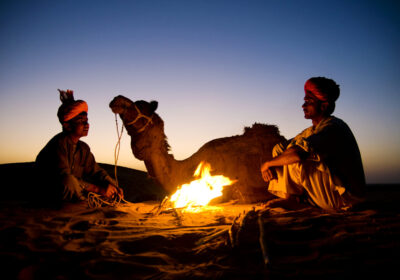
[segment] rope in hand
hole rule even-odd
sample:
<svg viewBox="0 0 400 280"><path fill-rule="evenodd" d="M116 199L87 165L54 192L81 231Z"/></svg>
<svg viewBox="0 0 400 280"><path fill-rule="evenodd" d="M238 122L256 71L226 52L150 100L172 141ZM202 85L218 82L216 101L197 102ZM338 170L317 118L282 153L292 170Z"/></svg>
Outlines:
<svg viewBox="0 0 400 280"><path fill-rule="evenodd" d="M121 202L122 201L126 201L118 194L115 195L111 198L107 198L99 194L91 192L89 192L88 195L87 199L88 205L90 208L99 208L105 206L109 206L113 207L118 206Z"/></svg>
<svg viewBox="0 0 400 280"><path fill-rule="evenodd" d="M88 195L87 199L88 205L90 208L97 208L105 206L110 206L114 207L119 205L122 202L129 203L129 202L123 199L120 194L115 194L112 198L108 198L101 195L93 192L89 192ZM120 144L124 128L123 123L121 126L121 132L119 132L117 116L117 114L115 114L115 118L117 134L118 140L114 150L114 166L115 164L114 172L116 184L116 187L120 187L119 186L117 175L117 164L119 156L120 148Z"/></svg>

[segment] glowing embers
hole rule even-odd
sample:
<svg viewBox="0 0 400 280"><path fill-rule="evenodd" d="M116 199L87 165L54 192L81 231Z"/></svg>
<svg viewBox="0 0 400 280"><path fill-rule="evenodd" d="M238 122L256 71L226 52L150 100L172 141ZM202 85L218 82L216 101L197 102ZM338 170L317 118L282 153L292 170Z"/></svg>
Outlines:
<svg viewBox="0 0 400 280"><path fill-rule="evenodd" d="M210 173L211 167L209 163L201 162L194 173L194 177L199 178L187 184L181 185L178 189L169 199L172 208L187 208L184 210L193 210L193 206L204 206L208 204L212 199L222 196L222 192L224 187L230 185L235 182L231 180L227 177L220 175L212 176Z"/></svg>

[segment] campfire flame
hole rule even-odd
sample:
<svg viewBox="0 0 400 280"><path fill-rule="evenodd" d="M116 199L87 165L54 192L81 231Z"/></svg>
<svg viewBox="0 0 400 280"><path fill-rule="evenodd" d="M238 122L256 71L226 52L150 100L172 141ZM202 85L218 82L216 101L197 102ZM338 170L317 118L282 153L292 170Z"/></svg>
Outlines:
<svg viewBox="0 0 400 280"><path fill-rule="evenodd" d="M199 178L187 184L184 184L178 188L178 190L171 196L169 200L172 204L174 208L184 208L184 206L188 210L195 206L204 206L208 204L211 200L217 197L222 196L222 192L224 187L230 185L235 182L231 180L227 177L220 175L212 176L210 173L211 167L209 163L201 162L194 173L194 177L198 177Z"/></svg>

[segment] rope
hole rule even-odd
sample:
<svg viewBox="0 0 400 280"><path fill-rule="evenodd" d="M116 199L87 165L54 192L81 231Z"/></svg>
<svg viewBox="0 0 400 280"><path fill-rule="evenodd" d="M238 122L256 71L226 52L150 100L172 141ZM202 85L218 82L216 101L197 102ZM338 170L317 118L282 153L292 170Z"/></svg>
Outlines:
<svg viewBox="0 0 400 280"><path fill-rule="evenodd" d="M147 122L143 127L136 131L139 133L140 133L144 131L148 125L152 123L152 120L153 116L148 116L143 114L139 109L135 103L134 105L137 112L137 115L135 119L125 125L128 126L135 124L140 118L144 118L148 121Z"/></svg>
<svg viewBox="0 0 400 280"><path fill-rule="evenodd" d="M119 156L120 149L120 145L121 139L123 133L124 127L122 123L121 128L121 133L119 133L118 123L117 114L115 114L115 118L117 134L118 139L117 143L115 147L114 154L114 159L115 167L114 171L115 179L117 186L118 187L119 187L118 183L117 172L117 164Z"/></svg>
<svg viewBox="0 0 400 280"><path fill-rule="evenodd" d="M117 207L122 201L126 202L125 201L120 195L116 195L111 198L107 198L99 194L91 192L90 193L89 191L87 200L89 208L98 208L106 206Z"/></svg>
<svg viewBox="0 0 400 280"><path fill-rule="evenodd" d="M96 193L90 192L89 191L87 198L88 206L91 208L98 208L106 206L116 207L117 206L122 202L127 203L131 203L123 199L120 194L115 194L112 198L108 198ZM114 172L116 184L116 187L120 187L119 186L117 175L117 164L119 156L120 148L120 144L124 128L123 124L122 126L121 124L121 132L119 132L117 116L117 114L115 114L115 118L117 134L118 140L114 150L114 163L115 165Z"/></svg>

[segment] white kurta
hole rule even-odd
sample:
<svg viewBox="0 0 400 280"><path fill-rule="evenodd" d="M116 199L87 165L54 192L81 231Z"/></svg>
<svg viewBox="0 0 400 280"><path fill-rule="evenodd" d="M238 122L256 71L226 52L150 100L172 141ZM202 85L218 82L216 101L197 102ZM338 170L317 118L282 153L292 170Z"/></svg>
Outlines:
<svg viewBox="0 0 400 280"><path fill-rule="evenodd" d="M316 127L310 127L306 129L290 141L288 148L296 145L309 153L309 157L301 162L276 168L277 175L277 179L270 181L268 190L279 197L286 198L291 195L300 195L305 191L315 204L324 209L334 209L336 210L349 208L362 197L365 184L365 178L360 154L357 143L349 127L341 120L332 116L322 120ZM282 143L274 146L273 155L275 157L284 151L285 147Z"/></svg>

